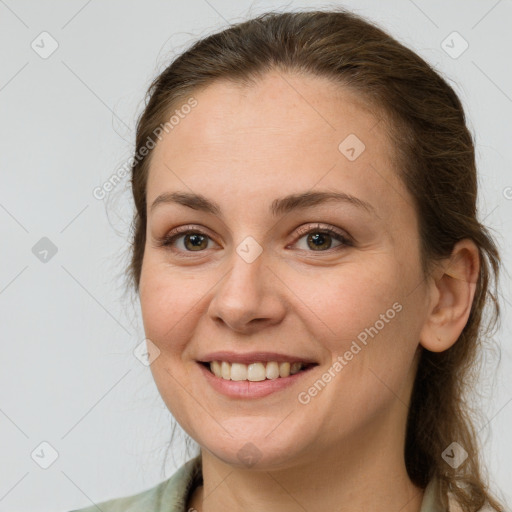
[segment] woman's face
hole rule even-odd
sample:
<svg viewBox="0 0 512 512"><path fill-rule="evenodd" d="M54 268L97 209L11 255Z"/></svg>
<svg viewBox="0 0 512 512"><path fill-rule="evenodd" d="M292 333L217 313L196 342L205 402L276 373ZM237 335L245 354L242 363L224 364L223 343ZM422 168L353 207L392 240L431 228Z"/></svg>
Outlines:
<svg viewBox="0 0 512 512"><path fill-rule="evenodd" d="M140 283L140 297L146 337L161 351L150 367L165 404L187 433L206 449L229 464L239 465L250 458L262 467L284 467L312 457L356 450L360 443L404 435L408 399L414 377L420 333L428 305L426 287L420 265L418 225L413 202L392 165L392 146L379 119L361 105L356 95L321 78L272 73L250 88L219 81L194 95L197 105L187 111L154 148L147 187L147 236ZM312 361L318 365L287 379L288 384L268 394L269 379L261 382L231 381L245 396L226 394L217 387L201 363L219 351L241 354L273 352L277 356L248 356L256 361ZM180 235L167 246L158 243L177 228L194 232ZM179 202L169 200L172 193L181 193ZM229 363L236 356L226 355L221 357ZM339 199L324 199L335 192ZM182 203L200 195L188 206ZM262 367L253 366L255 376ZM213 202L218 210L206 207Z"/></svg>

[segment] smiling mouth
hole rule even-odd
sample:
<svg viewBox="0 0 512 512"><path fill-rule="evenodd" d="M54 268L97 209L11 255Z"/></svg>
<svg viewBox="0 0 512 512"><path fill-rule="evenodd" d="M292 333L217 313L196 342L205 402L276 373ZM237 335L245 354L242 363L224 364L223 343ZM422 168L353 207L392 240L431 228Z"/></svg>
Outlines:
<svg viewBox="0 0 512 512"><path fill-rule="evenodd" d="M268 380L273 380L290 377L298 373L305 372L318 365L317 363L308 363L292 362L294 363L269 361L270 362L256 362L248 365L241 363L231 363L223 361L201 362L198 363L202 365L212 374L221 379L231 381L243 381L258 382Z"/></svg>

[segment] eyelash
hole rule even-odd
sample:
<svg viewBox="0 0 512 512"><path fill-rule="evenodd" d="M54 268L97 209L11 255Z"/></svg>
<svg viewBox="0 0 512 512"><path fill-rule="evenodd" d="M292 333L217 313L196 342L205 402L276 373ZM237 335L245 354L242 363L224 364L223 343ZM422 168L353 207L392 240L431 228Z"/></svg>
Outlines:
<svg viewBox="0 0 512 512"><path fill-rule="evenodd" d="M330 253L330 252L342 249L348 246L353 246L353 242L344 234L340 231L331 227L322 227L318 224L314 226L309 226L299 229L294 243L296 243L305 236L312 233L318 233L327 234L331 236L341 243L339 246L322 251L306 251L313 253ZM184 252L191 254L205 252L204 250L200 251L182 251L172 248L172 244L179 238L188 234L197 234L212 239L209 235L202 231L196 228L186 227L181 228L176 228L163 237L158 239L157 243L159 247L166 247L174 252L182 254ZM183 256L187 258L191 256Z"/></svg>

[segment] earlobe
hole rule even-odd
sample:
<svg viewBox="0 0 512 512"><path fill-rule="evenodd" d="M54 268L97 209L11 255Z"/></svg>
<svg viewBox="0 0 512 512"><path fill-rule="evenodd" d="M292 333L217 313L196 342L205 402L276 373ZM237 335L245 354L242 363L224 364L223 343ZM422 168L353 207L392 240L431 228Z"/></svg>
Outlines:
<svg viewBox="0 0 512 512"><path fill-rule="evenodd" d="M431 299L427 316L420 335L420 344L425 348L433 352L441 352L450 348L458 339L468 320L470 314L480 269L480 260L477 246L469 239L465 239L456 243L450 257L439 266L429 285L431 289Z"/></svg>

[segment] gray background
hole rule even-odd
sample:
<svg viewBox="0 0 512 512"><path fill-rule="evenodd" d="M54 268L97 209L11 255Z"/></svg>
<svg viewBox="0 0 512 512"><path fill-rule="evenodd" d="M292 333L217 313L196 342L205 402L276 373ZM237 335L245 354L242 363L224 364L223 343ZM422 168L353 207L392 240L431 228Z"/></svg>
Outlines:
<svg viewBox="0 0 512 512"><path fill-rule="evenodd" d="M1 252L0 281L1 346L0 375L0 511L62 511L141 491L171 475L184 461L185 453L177 449L162 472L162 464L170 433L171 418L156 389L149 370L132 353L144 337L137 304L123 296L122 273L126 260L131 209L126 178L106 200L97 200L92 193L128 160L134 139L135 120L142 108L145 91L152 78L167 65L172 57L197 38L271 8L295 9L333 5L325 2L300 2L193 0L186 2L73 0L68 2L0 0L0 152L1 172L0 207ZM466 108L472 130L476 137L481 186L480 216L497 234L505 266L510 266L512 201L511 149L512 77L510 65L512 1L366 1L338 2L374 20L435 65L437 69L451 79ZM479 430L492 481L512 503L512 382L510 275L504 273L502 283L503 324L494 338L496 349L486 354L486 370L480 388L488 424ZM445 39L458 54L465 43L450 36L456 30L470 46L455 59L442 48ZM56 51L45 59L39 53L51 50L52 38L39 35L45 30L58 44ZM58 458L45 470L39 465L51 463L54 449ZM498 346L501 350L501 364L496 371Z"/></svg>

